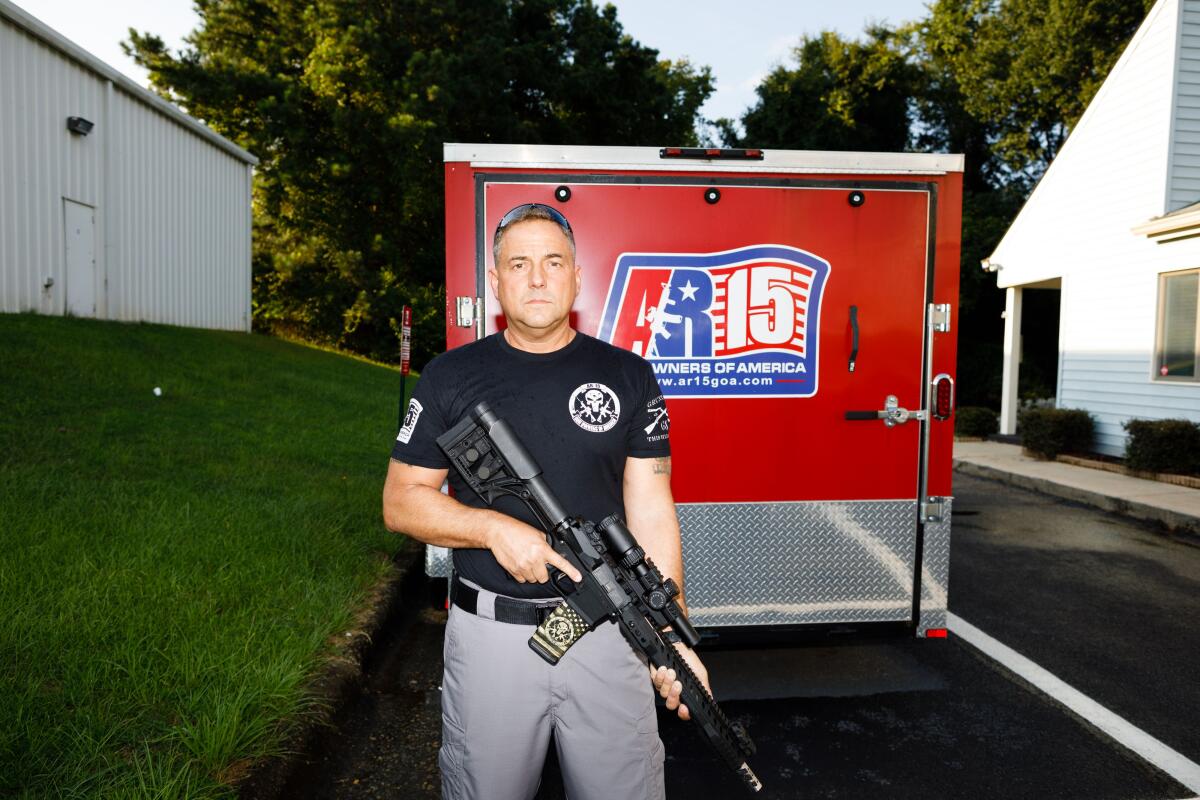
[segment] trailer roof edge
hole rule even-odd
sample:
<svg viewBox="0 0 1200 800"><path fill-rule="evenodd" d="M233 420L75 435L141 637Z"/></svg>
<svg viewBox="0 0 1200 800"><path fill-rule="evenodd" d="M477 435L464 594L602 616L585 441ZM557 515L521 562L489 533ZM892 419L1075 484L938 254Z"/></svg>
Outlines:
<svg viewBox="0 0 1200 800"><path fill-rule="evenodd" d="M559 169L648 169L668 171L848 173L939 174L964 171L964 156L960 154L781 150L766 149L762 161L734 161L719 159L661 159L657 147L618 147L596 146L489 144L482 143L443 143L444 162L468 162L477 167Z"/></svg>

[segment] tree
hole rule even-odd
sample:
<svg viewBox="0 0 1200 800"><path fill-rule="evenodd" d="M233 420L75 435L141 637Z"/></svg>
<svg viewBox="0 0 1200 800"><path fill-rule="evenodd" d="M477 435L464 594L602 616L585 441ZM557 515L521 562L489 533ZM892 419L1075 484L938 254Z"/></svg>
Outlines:
<svg viewBox="0 0 1200 800"><path fill-rule="evenodd" d="M291 333L389 361L397 359L396 322L405 303L414 305L414 363L443 349L442 141L544 142L596 144L693 143L697 110L714 88L709 69L659 60L657 52L624 34L613 7L599 8L584 0L196 0L201 23L181 53L169 53L159 37L131 30L126 49L149 72L153 88L261 158L254 185L254 310L256 327Z"/></svg>
<svg viewBox="0 0 1200 800"><path fill-rule="evenodd" d="M960 398L965 404L999 405L1003 295L990 275L979 270L980 261L993 251L1032 188L1060 149L1154 0L936 0L925 18L906 27L910 57L922 74L917 96L918 148L963 153L965 157L962 266L960 286ZM1027 347L1053 346L1053 340L1030 340Z"/></svg>
<svg viewBox="0 0 1200 800"><path fill-rule="evenodd" d="M914 100L916 126L914 140L916 150L958 153L965 155L964 190L968 195L993 189L1002 182L998 176L1000 164L992 149L997 130L994 124L978 117L968 108L969 76L974 57L975 43L991 11L992 0L936 0L926 18L909 24L902 29L906 50L918 74Z"/></svg>
<svg viewBox="0 0 1200 800"><path fill-rule="evenodd" d="M795 65L774 69L757 89L758 102L741 117L746 134L740 138L731 120L717 120L712 127L724 143L777 148L897 151L907 149L960 153L965 155L962 263L959 306L960 398L964 403L998 405L1002 295L978 264L992 252L1031 189L1062 146L1154 0L934 0L922 18L897 29L869 25L860 41L846 40L831 32L802 39L794 51Z"/></svg>
<svg viewBox="0 0 1200 800"><path fill-rule="evenodd" d="M1004 0L983 26L965 77L973 82L966 107L979 118L997 125L996 151L1014 176L1035 180L1053 160L1155 0L1027 0Z"/></svg>
<svg viewBox="0 0 1200 800"><path fill-rule="evenodd" d="M813 37L804 37L793 52L795 67L779 66L770 73L756 90L758 102L741 119L746 134L739 140L750 147L890 151L906 149L909 138L909 107L915 74L905 58L893 29L875 25L867 29L865 42L846 40L829 30ZM728 122L717 121L718 129L729 144L737 144L736 135Z"/></svg>
<svg viewBox="0 0 1200 800"><path fill-rule="evenodd" d="M916 120L914 143L917 150L964 154L962 239L959 301L957 316L959 349L958 390L960 405L997 406L1001 388L1000 379L1003 295L995 285L994 277L978 268L981 260L992 252L1025 197L1026 186L1005 184L1006 168L993 147L997 134L997 124L977 116L968 106L972 72L980 32L994 12L992 0L936 0L926 17L903 27L907 52L919 74L914 100Z"/></svg>

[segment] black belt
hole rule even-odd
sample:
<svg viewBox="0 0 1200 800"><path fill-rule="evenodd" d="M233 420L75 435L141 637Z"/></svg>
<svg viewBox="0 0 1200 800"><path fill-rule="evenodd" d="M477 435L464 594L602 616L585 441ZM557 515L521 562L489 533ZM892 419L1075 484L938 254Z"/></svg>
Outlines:
<svg viewBox="0 0 1200 800"><path fill-rule="evenodd" d="M532 625L540 625L562 602L557 599L523 601L501 595L496 595L494 607L494 617L496 621L515 624ZM463 582L455 575L451 581L450 600L456 606L467 612L477 614L478 599L479 591Z"/></svg>

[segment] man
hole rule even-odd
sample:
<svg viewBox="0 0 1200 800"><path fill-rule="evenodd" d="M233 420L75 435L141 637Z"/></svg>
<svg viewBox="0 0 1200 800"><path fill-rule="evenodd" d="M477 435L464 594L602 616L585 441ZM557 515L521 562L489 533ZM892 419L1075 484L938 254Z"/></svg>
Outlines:
<svg viewBox="0 0 1200 800"><path fill-rule="evenodd" d="M543 469L545 479L569 511L594 521L618 511L661 572L683 586L680 534L670 487L670 458L664 401L648 362L572 329L569 315L582 281L571 226L559 211L541 204L522 204L505 215L495 231L490 285L508 324L504 331L436 357L423 372L393 451L383 497L385 524L422 542L453 548L452 605L446 628L441 767L444 798L527 799L536 794L549 737L554 732L567 795L573 800L663 798L663 753L653 701L655 689L684 720L689 718L674 671L650 670L609 621L586 635L553 667L526 645L537 623L559 599L547 583L549 564L580 580L578 572L551 548L523 503L504 496L491 509L453 473L449 476L456 500L439 492L450 467L435 440L482 400L511 425ZM706 685L707 673L690 648L676 645Z"/></svg>

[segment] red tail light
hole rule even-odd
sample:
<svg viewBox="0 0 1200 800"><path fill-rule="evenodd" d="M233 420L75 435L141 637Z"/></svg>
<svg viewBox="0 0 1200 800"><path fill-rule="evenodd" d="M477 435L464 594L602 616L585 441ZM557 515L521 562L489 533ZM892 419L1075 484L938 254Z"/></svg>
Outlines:
<svg viewBox="0 0 1200 800"><path fill-rule="evenodd" d="M926 638L948 638L948 631L944 628L931 628L926 630L925 635Z"/></svg>
<svg viewBox="0 0 1200 800"><path fill-rule="evenodd" d="M953 410L954 404L954 382L952 377L944 372L935 377L933 382L934 390L934 420L945 420L949 418Z"/></svg>

